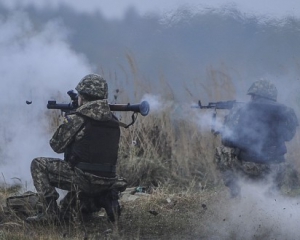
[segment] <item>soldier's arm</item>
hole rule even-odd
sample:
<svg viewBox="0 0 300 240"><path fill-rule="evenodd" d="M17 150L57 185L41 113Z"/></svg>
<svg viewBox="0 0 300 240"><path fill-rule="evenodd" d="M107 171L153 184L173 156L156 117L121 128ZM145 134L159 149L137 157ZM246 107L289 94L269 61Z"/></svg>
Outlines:
<svg viewBox="0 0 300 240"><path fill-rule="evenodd" d="M239 127L241 106L236 106L230 111L228 115L226 115L224 121L221 133L221 141L224 146L234 148L232 147L237 147L237 139L239 139L239 131L236 129Z"/></svg>
<svg viewBox="0 0 300 240"><path fill-rule="evenodd" d="M287 108L286 117L287 115L286 120L284 124L285 124L285 131L284 133L285 141L290 141L295 135L297 126L299 126L298 118L297 117L293 109L291 108Z"/></svg>
<svg viewBox="0 0 300 240"><path fill-rule="evenodd" d="M53 150L57 153L63 153L68 146L74 139L78 131L79 131L83 124L84 120L80 117L74 114L72 115L65 116L64 123L60 125L50 140L50 145Z"/></svg>

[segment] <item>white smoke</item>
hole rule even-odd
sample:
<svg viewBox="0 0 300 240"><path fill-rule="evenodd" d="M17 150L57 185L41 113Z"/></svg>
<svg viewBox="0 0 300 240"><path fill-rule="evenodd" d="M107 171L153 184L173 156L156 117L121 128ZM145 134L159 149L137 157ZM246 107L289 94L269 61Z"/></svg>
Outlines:
<svg viewBox="0 0 300 240"><path fill-rule="evenodd" d="M49 140L52 134L49 130L49 120L46 116L46 111L55 111L46 109L47 100L56 96L58 92L66 94L65 99L68 100L67 91L74 88L80 79L85 75L91 72L91 68L85 58L76 54L70 47L67 41L67 35L68 31L57 21L52 21L47 23L42 30L37 30L26 14L21 12L14 12L6 18L1 18L0 23L0 71L2 90L0 101L1 114L0 121L1 142L0 149L0 157L1 171L3 178L2 180L8 183L15 177L19 178L23 183L31 183L30 166L31 160L36 157L46 156L50 157L61 157L53 152L49 145ZM32 101L32 105L26 105L25 100Z"/></svg>
<svg viewBox="0 0 300 240"><path fill-rule="evenodd" d="M300 220L300 217L298 213L299 205L299 198L284 197L278 193L269 191L270 185L267 184L243 182L242 185L241 198L231 199L220 199L220 200L214 211L217 211L212 224L211 219L206 219L210 224L210 239L243 239L247 240L256 239L299 239L300 236L298 224Z"/></svg>
<svg viewBox="0 0 300 240"><path fill-rule="evenodd" d="M0 67L2 90L0 105L1 109L0 126L1 137L0 144L0 152L1 172L6 182L11 182L14 177L20 178L23 183L31 181L30 170L30 163L33 158L41 156L56 157L61 157L53 152L48 143L52 133L48 131L49 120L45 117L47 112L46 105L48 99L56 96L58 91L64 94L70 89L74 88L80 78L92 70L85 58L72 51L67 41L68 32L59 21L51 21L41 30L37 30L34 25L23 12L16 12L7 18L0 18ZM299 239L297 224L299 220L297 210L298 204L297 199L291 199L278 197L265 196L265 186L250 185L242 188L242 199L231 202L226 199L229 206L221 206L215 211L221 211L226 207L227 213L221 220L220 224L206 220L209 225L215 224L216 232L228 239L232 236L238 239L260 239L255 236L263 236L262 225L274 235L266 239ZM190 104L181 104L181 109L171 101L167 101L158 95L146 94L143 99L148 101L150 105L150 114L166 110L170 106L175 106L174 111L187 118L196 111L200 131L210 131L211 127L213 110L190 109ZM298 86L300 80L295 78L289 81L285 79L277 79L281 84L277 86L280 91L281 99L285 99L282 95L283 89L290 96L292 90L294 96L299 88L293 88L289 83L293 82ZM241 74L244 87L241 92L245 93L251 82ZM216 121L216 127L222 127L222 110L219 110ZM32 105L26 105L25 100L33 101ZM221 229L225 230L220 233Z"/></svg>
<svg viewBox="0 0 300 240"><path fill-rule="evenodd" d="M149 103L150 109L150 113L158 113L163 111L169 108L173 105L173 103L172 101L163 99L160 95L146 94L142 97L142 101L146 101Z"/></svg>
<svg viewBox="0 0 300 240"><path fill-rule="evenodd" d="M224 115L228 113L228 110L220 109L218 110L213 108L207 109L203 109L199 108L198 104L193 103L186 107L185 106L186 111L189 111L185 113L194 116L194 117L189 119L194 123L196 123L199 129L199 132L204 132L211 131L217 133L218 131L218 133L223 130L223 127Z"/></svg>

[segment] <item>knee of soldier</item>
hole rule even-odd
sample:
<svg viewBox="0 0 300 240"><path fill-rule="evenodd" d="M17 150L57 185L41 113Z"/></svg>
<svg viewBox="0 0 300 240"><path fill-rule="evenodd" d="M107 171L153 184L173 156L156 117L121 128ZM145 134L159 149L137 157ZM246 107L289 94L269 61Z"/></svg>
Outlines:
<svg viewBox="0 0 300 240"><path fill-rule="evenodd" d="M45 163L43 159L44 158L34 158L31 163L30 169L31 167L31 172L38 170L36 169L41 169L46 168Z"/></svg>

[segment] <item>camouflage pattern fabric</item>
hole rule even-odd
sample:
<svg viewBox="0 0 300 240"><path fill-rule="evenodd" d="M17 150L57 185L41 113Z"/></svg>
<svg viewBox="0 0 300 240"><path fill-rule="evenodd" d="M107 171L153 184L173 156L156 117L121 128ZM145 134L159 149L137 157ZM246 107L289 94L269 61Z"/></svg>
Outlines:
<svg viewBox="0 0 300 240"><path fill-rule="evenodd" d="M266 80L258 80L252 84L247 93L249 95L253 94L254 95L255 95L276 101L277 99L277 90L274 84Z"/></svg>
<svg viewBox="0 0 300 240"><path fill-rule="evenodd" d="M56 158L50 158L40 157L33 160L31 164L31 171L35 187L38 193L42 194L44 198L51 198L58 199L59 195L55 188L57 188L69 191L80 191L92 193L100 193L106 190L113 189L120 191L124 191L127 184L125 180L121 178L107 178L96 176L92 174L82 172L79 168L72 168L69 163L60 159Z"/></svg>
<svg viewBox="0 0 300 240"><path fill-rule="evenodd" d="M285 167L287 163L271 164L266 164L250 162L243 161L238 159L237 155L238 151L237 149L223 146L221 146L216 149L215 159L217 167L221 172L232 171L233 175L232 177L234 178L238 176L242 176L247 177L251 179L266 178L267 175L273 172L281 172ZM225 178L225 182L227 182L226 180Z"/></svg>
<svg viewBox="0 0 300 240"><path fill-rule="evenodd" d="M84 94L89 96L96 97L100 99L107 99L108 97L108 86L106 80L99 75L95 74L88 74L90 75L86 75L78 84L75 89L77 90L79 94Z"/></svg>
<svg viewBox="0 0 300 240"><path fill-rule="evenodd" d="M50 145L55 152L59 153L63 153L66 149L69 144L74 140L76 141L80 140L84 132L84 128L80 130L85 120L80 116L84 116L100 121L105 121L112 118L112 114L109 107L107 100L96 100L98 101L93 101L85 103L76 110L76 114L68 115L66 116L63 124L59 126L59 127L54 134L50 141Z"/></svg>
<svg viewBox="0 0 300 240"><path fill-rule="evenodd" d="M79 168L72 168L70 164L67 162L57 158L47 158L42 157L33 159L31 166L31 171L34 184L38 193L42 194L46 198L58 198L58 194L54 187L70 191L79 190L87 192L100 192L104 190L111 189L125 190L126 186L126 182L124 179L112 178L103 178L87 173L83 173ZM107 100L96 100L84 104L77 109L75 114L69 115L66 116L63 124L61 124L54 134L50 141L50 145L55 152L60 153L64 153L66 149L72 142L80 140L83 136L84 132L84 120L83 116L91 118L98 121L105 121L112 118L112 114L109 107Z"/></svg>
<svg viewBox="0 0 300 240"><path fill-rule="evenodd" d="M290 141L295 135L297 126L299 125L297 117L293 109L284 105L265 98L260 98L247 103L236 104L225 118L222 130L221 131L223 145L230 147L236 147L247 141L253 143L245 146L248 150L253 150L257 144L257 151L268 145L271 147L274 146L285 148L285 141Z"/></svg>
<svg viewBox="0 0 300 240"><path fill-rule="evenodd" d="M88 102L78 108L78 109L75 111L81 115L86 116L95 120L102 121L106 121L112 118L112 114L107 100L96 100L98 101L94 101Z"/></svg>
<svg viewBox="0 0 300 240"><path fill-rule="evenodd" d="M242 177L248 179L272 180L273 185L276 189L282 184L283 175L287 168L287 164L284 157L287 151L285 143L293 138L296 132L296 128L299 124L294 110L282 104L276 102L277 98L277 90L274 84L265 80L260 80L253 83L249 89L247 94L258 96L254 98L248 103L238 104L234 106L224 120L224 124L221 133L221 138L223 146L216 149L215 160L218 168L221 172L225 185L230 188L233 197L239 194L240 188L237 183L238 179Z"/></svg>
<svg viewBox="0 0 300 240"><path fill-rule="evenodd" d="M233 184L234 188L238 183L239 179L242 179L254 181L265 181L271 183L272 188L280 191L281 193L290 195L291 194L300 193L300 181L299 174L293 165L287 162L280 163L274 164L262 164L250 162L245 162L240 160L236 157L237 149L221 146L216 149L215 160L216 165L218 170L220 171L225 185L230 188L231 188Z"/></svg>

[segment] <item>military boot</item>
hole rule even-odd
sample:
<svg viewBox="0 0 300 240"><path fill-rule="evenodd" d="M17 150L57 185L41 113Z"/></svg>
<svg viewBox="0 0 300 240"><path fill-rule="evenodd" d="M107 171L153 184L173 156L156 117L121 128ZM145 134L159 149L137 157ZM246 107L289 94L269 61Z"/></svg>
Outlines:
<svg viewBox="0 0 300 240"><path fill-rule="evenodd" d="M108 221L113 223L114 222L116 221L116 216L118 219L121 214L121 210L118 199L119 199L119 192L116 190L112 190L103 194L98 200L98 204L105 209L108 219Z"/></svg>
<svg viewBox="0 0 300 240"><path fill-rule="evenodd" d="M60 211L58 207L55 199L51 198L52 199L46 199L45 203L46 201L45 207L43 211L34 216L28 217L26 220L26 222L33 223L56 223L60 222Z"/></svg>

